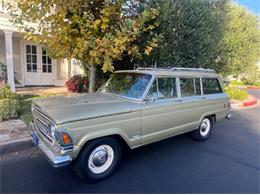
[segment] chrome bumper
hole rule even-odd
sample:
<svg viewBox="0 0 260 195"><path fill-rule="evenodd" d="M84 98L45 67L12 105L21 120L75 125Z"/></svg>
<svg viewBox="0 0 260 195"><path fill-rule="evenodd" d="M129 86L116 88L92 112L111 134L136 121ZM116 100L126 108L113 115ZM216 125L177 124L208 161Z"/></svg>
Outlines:
<svg viewBox="0 0 260 195"><path fill-rule="evenodd" d="M48 160L51 164L53 167L57 167L64 166L70 163L72 160L71 156L67 155L65 155L63 156L54 154L40 139L35 131L36 130L32 130L31 135L32 143L40 148L40 150Z"/></svg>
<svg viewBox="0 0 260 195"><path fill-rule="evenodd" d="M227 120L231 119L232 115L230 112L226 117L226 119L229 119Z"/></svg>

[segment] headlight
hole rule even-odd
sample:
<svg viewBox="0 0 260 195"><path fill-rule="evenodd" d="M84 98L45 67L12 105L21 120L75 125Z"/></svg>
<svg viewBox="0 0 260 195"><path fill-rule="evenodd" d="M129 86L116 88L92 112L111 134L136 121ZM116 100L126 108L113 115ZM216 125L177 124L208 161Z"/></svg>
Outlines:
<svg viewBox="0 0 260 195"><path fill-rule="evenodd" d="M58 127L54 124L49 124L48 127L48 132L47 133L53 137L54 138L55 138L54 135L57 128Z"/></svg>

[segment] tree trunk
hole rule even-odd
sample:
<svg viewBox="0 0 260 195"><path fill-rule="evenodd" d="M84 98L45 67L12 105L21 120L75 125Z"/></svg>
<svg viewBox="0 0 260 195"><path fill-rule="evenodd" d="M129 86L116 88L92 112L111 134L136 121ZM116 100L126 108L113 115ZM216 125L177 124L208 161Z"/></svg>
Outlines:
<svg viewBox="0 0 260 195"><path fill-rule="evenodd" d="M89 93L91 93L95 91L96 76L96 67L95 65L91 65L88 72L90 73L88 73L89 75Z"/></svg>

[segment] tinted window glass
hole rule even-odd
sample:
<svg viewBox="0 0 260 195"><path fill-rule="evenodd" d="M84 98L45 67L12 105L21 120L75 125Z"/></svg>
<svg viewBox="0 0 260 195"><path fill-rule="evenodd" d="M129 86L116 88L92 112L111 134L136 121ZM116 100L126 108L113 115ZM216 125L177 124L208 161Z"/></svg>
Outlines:
<svg viewBox="0 0 260 195"><path fill-rule="evenodd" d="M200 79L198 78L180 78L180 84L181 96L185 97L186 96L192 96L199 95L201 94L200 85Z"/></svg>
<svg viewBox="0 0 260 195"><path fill-rule="evenodd" d="M222 90L219 83L218 79L212 78L203 78L202 80L203 86L203 90L204 94L211 94L218 93L222 93Z"/></svg>
<svg viewBox="0 0 260 195"><path fill-rule="evenodd" d="M158 86L158 94L157 91L157 87L156 82L155 80L152 86L149 91L148 96L150 98L152 98L157 99L157 98L161 99L168 98L172 98L177 97L176 84L176 79L174 78L157 78Z"/></svg>
<svg viewBox="0 0 260 195"><path fill-rule="evenodd" d="M156 80L155 80L152 85L147 95L148 98L153 99L157 99L158 98L157 93L157 89Z"/></svg>
<svg viewBox="0 0 260 195"><path fill-rule="evenodd" d="M177 97L176 87L175 82L175 78L158 78L158 95L159 99L162 98L172 98Z"/></svg>
<svg viewBox="0 0 260 195"><path fill-rule="evenodd" d="M113 74L112 78L108 81L100 91L103 92L111 93L131 98L140 99L141 99L152 77L153 76L145 74L127 73L115 73L117 74Z"/></svg>
<svg viewBox="0 0 260 195"><path fill-rule="evenodd" d="M200 79L198 78L193 79L195 80L195 94L197 95L201 95L201 90L200 83Z"/></svg>

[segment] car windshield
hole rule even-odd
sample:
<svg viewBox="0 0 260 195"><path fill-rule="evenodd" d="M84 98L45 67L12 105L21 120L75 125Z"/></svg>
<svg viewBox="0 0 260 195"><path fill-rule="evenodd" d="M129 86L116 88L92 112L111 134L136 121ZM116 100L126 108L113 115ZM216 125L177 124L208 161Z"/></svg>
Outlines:
<svg viewBox="0 0 260 195"><path fill-rule="evenodd" d="M112 78L108 81L100 91L102 92L116 94L124 97L137 99L141 99L152 77L153 76L146 74L132 73L128 73L124 72L126 73L117 73L113 74Z"/></svg>

